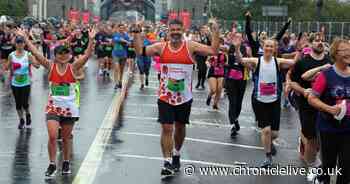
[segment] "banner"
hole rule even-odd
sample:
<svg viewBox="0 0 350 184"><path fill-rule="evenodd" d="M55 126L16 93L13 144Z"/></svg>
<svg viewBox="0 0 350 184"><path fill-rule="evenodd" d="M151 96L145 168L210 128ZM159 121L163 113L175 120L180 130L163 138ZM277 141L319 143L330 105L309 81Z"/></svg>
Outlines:
<svg viewBox="0 0 350 184"><path fill-rule="evenodd" d="M178 15L176 11L170 11L169 14L168 18L169 22L171 20L173 20L178 18Z"/></svg>
<svg viewBox="0 0 350 184"><path fill-rule="evenodd" d="M71 9L69 15L69 19L71 22L78 23L80 20L80 12L77 10Z"/></svg>
<svg viewBox="0 0 350 184"><path fill-rule="evenodd" d="M99 23L100 21L100 17L95 15L94 17L93 15L93 22L95 23Z"/></svg>
<svg viewBox="0 0 350 184"><path fill-rule="evenodd" d="M86 11L82 13L82 23L85 24L89 24L90 20L90 12L88 11Z"/></svg>
<svg viewBox="0 0 350 184"><path fill-rule="evenodd" d="M189 29L191 26L191 15L188 11L184 10L180 12L180 18L182 21L184 25L185 30L186 29Z"/></svg>

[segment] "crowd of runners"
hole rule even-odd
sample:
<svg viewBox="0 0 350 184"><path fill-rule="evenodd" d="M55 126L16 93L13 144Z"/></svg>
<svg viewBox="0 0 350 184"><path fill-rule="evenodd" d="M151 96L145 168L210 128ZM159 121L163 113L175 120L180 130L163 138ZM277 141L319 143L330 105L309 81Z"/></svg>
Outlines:
<svg viewBox="0 0 350 184"><path fill-rule="evenodd" d="M30 27L7 24L0 25L0 48L1 64L0 73L1 85L12 90L18 116L18 130L30 128L32 123L29 103L32 73L38 68L43 67L47 71L49 84L48 100L45 110L47 124L49 163L45 176L52 179L58 170L56 165L57 139L61 136L63 143L63 152L62 175L70 174L70 145L73 138L72 133L74 123L79 120L80 98L79 82L85 78L85 72L89 59L96 55L98 64L98 77L112 78L115 84L114 90L121 89L125 67L129 68L129 75L133 75L135 64L139 72L140 90L148 86L150 71L153 67L159 78L158 104L159 116L158 120L161 125L161 148L165 162L161 170L162 178L172 176L181 169L180 158L181 150L186 134L186 124L190 123L190 115L193 98L192 87L198 90L208 89L206 104L216 110L220 109L219 102L225 94L228 98L228 119L232 127L228 134L233 139L239 136L240 126L239 118L247 84L252 80L253 90L251 97L251 104L257 124L261 131L261 140L266 158L260 165L264 168L273 167L273 157L278 153L274 141L279 135L281 108L294 108L299 115L301 127L300 134L299 156L311 171L307 178L315 183L330 183L330 175L315 176L312 171L320 167L325 171L336 166L342 167L342 175L337 177L337 184L350 184L350 144L347 140L350 136L350 66L350 41L345 39L325 40L325 29L309 33L292 33L287 30L293 19L288 20L279 32L271 36L264 32L257 32L251 28L252 15L247 11L245 30L240 32L235 24L227 31L220 28L215 19L210 19L208 23L190 31L186 31L182 22L178 20L170 20L167 25L159 23L145 23L105 22L94 25L82 25L63 22L57 27L36 24ZM194 71L198 74L196 84L192 84Z"/></svg>

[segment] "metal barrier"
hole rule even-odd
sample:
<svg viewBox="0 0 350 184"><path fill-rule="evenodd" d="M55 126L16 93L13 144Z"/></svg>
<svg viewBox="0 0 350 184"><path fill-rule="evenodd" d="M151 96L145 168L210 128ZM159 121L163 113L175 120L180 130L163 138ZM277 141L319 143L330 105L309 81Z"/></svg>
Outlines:
<svg viewBox="0 0 350 184"><path fill-rule="evenodd" d="M301 32L314 32L319 31L323 25L325 28L325 32L327 41L332 41L335 37L350 38L350 22L314 22L292 22L288 30L292 32L297 34ZM286 22L277 22L257 21L252 21L252 30L257 32L266 31L270 37L278 32L283 26ZM219 20L219 23L224 30L230 30L232 25L233 21ZM243 32L245 28L245 21L236 21L242 29ZM196 25L200 25L203 24L203 21L194 21L193 23Z"/></svg>

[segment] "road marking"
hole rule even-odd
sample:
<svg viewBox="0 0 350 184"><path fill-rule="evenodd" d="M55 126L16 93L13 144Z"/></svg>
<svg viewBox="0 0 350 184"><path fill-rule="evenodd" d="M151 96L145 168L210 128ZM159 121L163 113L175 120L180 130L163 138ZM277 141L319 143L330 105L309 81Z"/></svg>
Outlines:
<svg viewBox="0 0 350 184"><path fill-rule="evenodd" d="M109 139L111 135L113 128L119 114L120 108L125 98L126 90L129 80L129 76L124 82L123 86L122 91L119 95L115 95L104 119L97 133L91 146L90 147L88 152L84 160L81 165L79 170L73 181L73 184L92 184L96 177L97 171L101 163L106 146L108 146Z"/></svg>
<svg viewBox="0 0 350 184"><path fill-rule="evenodd" d="M211 162L204 161L192 160L181 159L181 162L186 163L198 164L211 166L224 167L229 167L233 168L237 167L241 165L245 165L248 163L242 162L237 162L236 160L234 165ZM153 160L157 160L162 161L165 159L161 157L155 157L140 155L125 154L121 154L117 153L118 154L114 154L114 156L126 158L144 159Z"/></svg>
<svg viewBox="0 0 350 184"><path fill-rule="evenodd" d="M154 94L145 94L133 93L129 93L128 95L128 99L130 97L156 97L154 98L158 99L158 95ZM193 98L193 101L197 102L196 101L206 102L206 96L204 99L204 97L202 98ZM221 99L219 102L220 104L223 103L223 105L227 105L228 103L227 104L226 100Z"/></svg>
<svg viewBox="0 0 350 184"><path fill-rule="evenodd" d="M222 145L229 146L244 148L251 149L260 150L264 150L264 148L262 147L248 145L236 144L232 143L228 143L216 141L207 140L203 139L199 139L186 137L185 140L194 142L198 142L212 144ZM154 137L160 137L160 135L158 134L152 134L144 133L132 132L123 131L119 132L119 133L127 135L143 136Z"/></svg>
<svg viewBox="0 0 350 184"><path fill-rule="evenodd" d="M191 107L191 110L199 111L203 111L215 113L220 113L225 114L226 112L227 111L217 110L206 108L195 107ZM158 108L158 105L156 103L152 104L140 103L141 104L131 103L127 103L127 106L144 106Z"/></svg>
<svg viewBox="0 0 350 184"><path fill-rule="evenodd" d="M233 126L229 124L224 124L212 123L201 121L194 120L190 120L190 122L189 126L193 125L192 124L196 125L205 126L211 126L219 128L230 128ZM122 116L123 119L128 119L145 120L150 120L155 121L159 118L154 117L134 116ZM249 127L244 126L240 126L241 129L251 129L255 130L257 128L253 126ZM141 123L145 123L147 122L141 121Z"/></svg>

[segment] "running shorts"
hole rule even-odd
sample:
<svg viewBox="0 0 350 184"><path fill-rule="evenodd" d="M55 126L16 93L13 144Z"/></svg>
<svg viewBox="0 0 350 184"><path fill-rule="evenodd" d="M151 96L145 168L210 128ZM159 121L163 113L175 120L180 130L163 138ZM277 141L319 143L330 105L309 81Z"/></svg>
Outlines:
<svg viewBox="0 0 350 184"><path fill-rule="evenodd" d="M189 124L189 120L191 109L192 104L192 100L183 104L175 106L169 104L163 101L159 100L158 101L158 106L159 118L159 122L162 124L173 124L176 122L182 123L185 124Z"/></svg>
<svg viewBox="0 0 350 184"><path fill-rule="evenodd" d="M253 110L255 114L256 120L258 123L258 127L263 129L270 126L272 131L278 131L280 126L280 112L281 114L280 100L270 103L264 103L259 101L254 98L252 98L252 100Z"/></svg>

